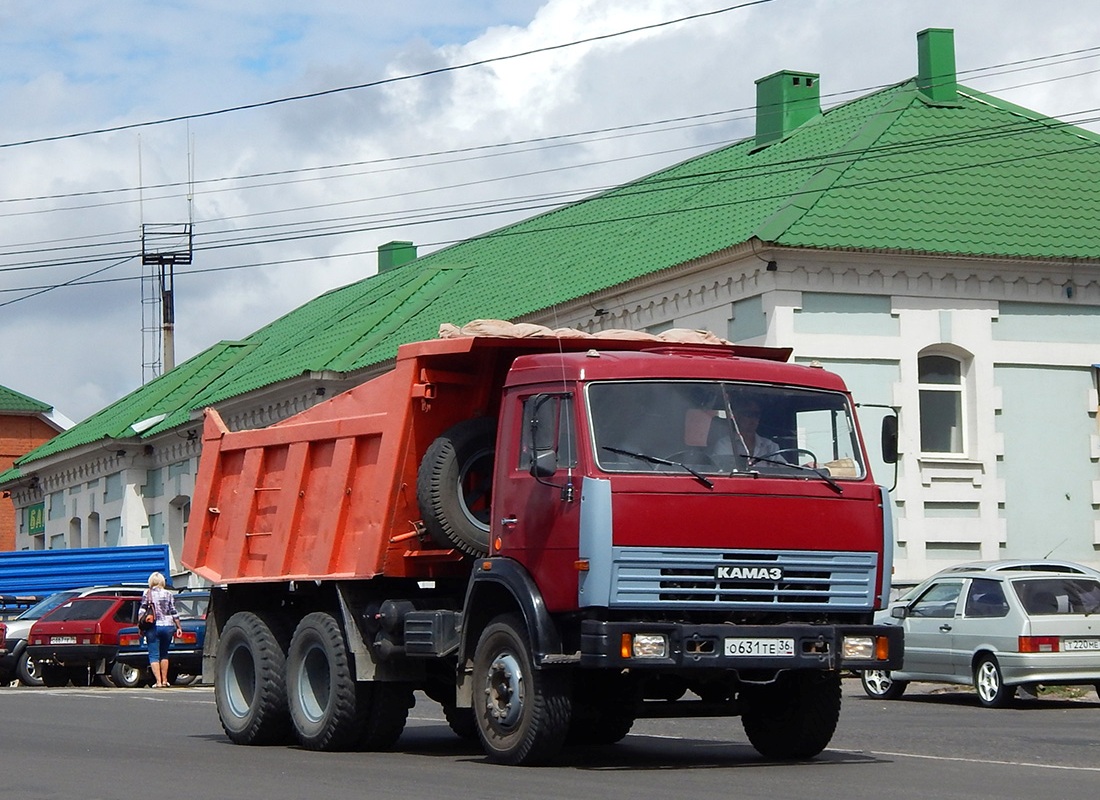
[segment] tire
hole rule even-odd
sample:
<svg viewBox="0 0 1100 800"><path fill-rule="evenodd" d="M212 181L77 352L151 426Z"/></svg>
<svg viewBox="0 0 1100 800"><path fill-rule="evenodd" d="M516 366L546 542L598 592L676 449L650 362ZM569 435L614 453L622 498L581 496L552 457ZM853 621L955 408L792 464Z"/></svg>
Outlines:
<svg viewBox="0 0 1100 800"><path fill-rule="evenodd" d="M362 733L357 749L368 751L381 751L390 749L396 743L404 729L407 719L408 711L413 705L414 701L412 688L406 684L386 682L359 683L359 690L362 697L359 706L364 717Z"/></svg>
<svg viewBox="0 0 1100 800"><path fill-rule="evenodd" d="M417 501L424 524L434 541L441 547L458 549L477 558L488 553L495 436L495 424L490 418L476 418L456 424L436 439L428 448L419 467L417 481Z"/></svg>
<svg viewBox="0 0 1100 800"><path fill-rule="evenodd" d="M69 668L63 665L48 663L40 663L37 665L41 680L41 685L52 688L64 687L69 683L71 674Z"/></svg>
<svg viewBox="0 0 1100 800"><path fill-rule="evenodd" d="M996 658L990 655L983 655L977 661L974 672L974 684L979 700L983 706L990 708L1002 708L1010 706L1015 697L1016 691L1015 687L1004 686L1003 677Z"/></svg>
<svg viewBox="0 0 1100 800"><path fill-rule="evenodd" d="M641 699L640 687L637 681L628 676L615 673L607 674L593 671L574 684L571 719L565 744L572 746L596 746L616 744L629 733L636 719Z"/></svg>
<svg viewBox="0 0 1100 800"><path fill-rule="evenodd" d="M120 662L115 662L111 669L111 677L115 686L121 688L137 688L146 685L148 682L145 668L141 668Z"/></svg>
<svg viewBox="0 0 1100 800"><path fill-rule="evenodd" d="M343 633L336 619L326 612L314 612L303 618L293 634L287 656L287 692L290 717L298 743L307 750L342 751L355 749L380 750L392 747L404 729L408 709L412 704L412 691L402 684L356 683Z"/></svg>
<svg viewBox="0 0 1100 800"><path fill-rule="evenodd" d="M20 682L27 686L43 686L43 682L39 665L24 651L19 658L16 665L16 675Z"/></svg>
<svg viewBox="0 0 1100 800"><path fill-rule="evenodd" d="M223 730L233 743L248 745L284 744L292 740L292 729L287 704L284 639L277 621L253 612L238 612L230 617L221 633L217 648L215 683L215 702Z"/></svg>
<svg viewBox="0 0 1100 800"><path fill-rule="evenodd" d="M460 708L452 704L442 706L444 715L449 727L455 735L464 740L474 742L478 741L478 726L473 709L469 708Z"/></svg>
<svg viewBox="0 0 1100 800"><path fill-rule="evenodd" d="M902 696L908 685L908 681L894 680L888 670L867 670L860 673L861 684L865 693L870 697L882 700L893 700Z"/></svg>
<svg viewBox="0 0 1100 800"><path fill-rule="evenodd" d="M558 669L535 670L530 656L525 625L519 614L509 614L496 617L481 633L474 655L473 670L474 712L483 748L491 761L508 765L534 765L546 763L558 755L564 743L569 727L571 708L568 674Z"/></svg>
<svg viewBox="0 0 1100 800"><path fill-rule="evenodd" d="M795 672L781 674L773 684L747 686L742 691L742 725L752 745L765 758L784 761L809 759L820 753L829 744L838 722L841 703L841 682L839 674L834 672Z"/></svg>

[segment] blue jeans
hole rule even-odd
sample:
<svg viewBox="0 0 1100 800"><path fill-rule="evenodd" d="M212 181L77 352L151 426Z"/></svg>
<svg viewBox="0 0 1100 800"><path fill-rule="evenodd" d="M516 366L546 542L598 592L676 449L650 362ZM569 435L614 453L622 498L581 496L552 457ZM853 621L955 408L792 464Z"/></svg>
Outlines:
<svg viewBox="0 0 1100 800"><path fill-rule="evenodd" d="M150 664L154 664L161 660L168 659L169 650L175 631L175 626L167 626L157 625L154 629L146 634L146 638Z"/></svg>

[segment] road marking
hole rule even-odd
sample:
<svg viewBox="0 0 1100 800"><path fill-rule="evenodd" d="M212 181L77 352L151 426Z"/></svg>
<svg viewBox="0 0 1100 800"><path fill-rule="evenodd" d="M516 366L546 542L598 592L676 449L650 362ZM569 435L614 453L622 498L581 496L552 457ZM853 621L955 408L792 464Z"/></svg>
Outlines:
<svg viewBox="0 0 1100 800"><path fill-rule="evenodd" d="M1084 767L1031 762L1006 761L974 758L952 757L888 751L849 751L856 753L863 752L876 756L882 756L952 762L1037 768L1057 770L1096 772L1100 772L1100 767Z"/></svg>

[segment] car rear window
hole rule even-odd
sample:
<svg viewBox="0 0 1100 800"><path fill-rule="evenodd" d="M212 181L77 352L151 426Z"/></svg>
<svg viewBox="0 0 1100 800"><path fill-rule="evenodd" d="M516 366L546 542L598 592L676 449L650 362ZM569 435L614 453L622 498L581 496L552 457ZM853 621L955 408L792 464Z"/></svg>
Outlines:
<svg viewBox="0 0 1100 800"><path fill-rule="evenodd" d="M1028 613L1032 615L1087 614L1100 612L1100 581L1089 578L1042 578L1015 581L1013 585L1016 593Z"/></svg>
<svg viewBox="0 0 1100 800"><path fill-rule="evenodd" d="M175 603L178 614L182 618L200 619L205 618L209 601L209 597L205 595L193 597L175 597Z"/></svg>
<svg viewBox="0 0 1100 800"><path fill-rule="evenodd" d="M112 598L90 598L88 599L77 599L59 607L48 615L48 621L95 620L99 619L117 602Z"/></svg>

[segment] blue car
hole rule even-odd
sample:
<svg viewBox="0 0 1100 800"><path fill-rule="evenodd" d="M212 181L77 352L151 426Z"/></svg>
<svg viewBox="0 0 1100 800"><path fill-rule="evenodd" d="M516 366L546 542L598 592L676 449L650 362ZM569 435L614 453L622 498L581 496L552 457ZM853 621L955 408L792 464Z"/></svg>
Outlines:
<svg viewBox="0 0 1100 800"><path fill-rule="evenodd" d="M198 680L202 671L202 658L205 636L206 614L210 596L208 591L183 591L175 596L175 604L180 617L183 634L173 638L169 652L169 680L174 685L187 685ZM153 683L144 636L135 625L119 631L119 647L111 673L112 682L118 687L133 688Z"/></svg>

